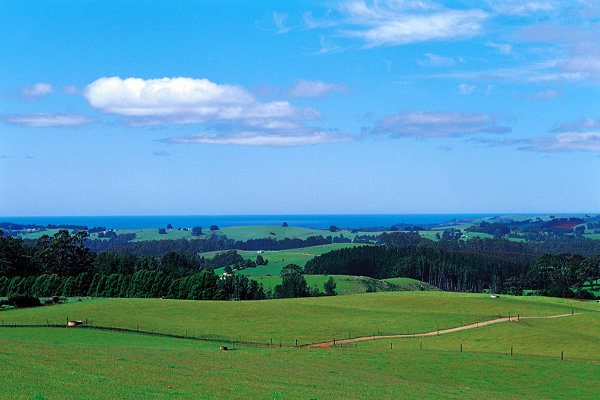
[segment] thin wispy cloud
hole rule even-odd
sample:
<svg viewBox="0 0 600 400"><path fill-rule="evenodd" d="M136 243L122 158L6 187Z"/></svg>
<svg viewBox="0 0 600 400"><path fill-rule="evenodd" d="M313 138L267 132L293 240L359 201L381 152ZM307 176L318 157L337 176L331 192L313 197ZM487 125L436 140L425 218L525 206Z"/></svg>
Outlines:
<svg viewBox="0 0 600 400"><path fill-rule="evenodd" d="M31 99L36 99L47 96L52 93L54 89L52 85L48 83L39 82L30 87L24 87L21 91L21 95L26 98Z"/></svg>
<svg viewBox="0 0 600 400"><path fill-rule="evenodd" d="M600 152L600 132L570 132L568 133L562 133L552 136L538 137L530 139L530 145L521 148L524 150L543 152L572 152L576 151L589 152Z"/></svg>
<svg viewBox="0 0 600 400"><path fill-rule="evenodd" d="M288 33L291 29L290 27L286 26L286 21L288 17L288 15L284 13L273 12L273 21L275 25L277 34Z"/></svg>
<svg viewBox="0 0 600 400"><path fill-rule="evenodd" d="M419 59L418 62L421 66L432 66L436 67L440 66L445 67L449 67L455 65L455 61L452 57L447 57L430 53L426 53L424 59Z"/></svg>
<svg viewBox="0 0 600 400"><path fill-rule="evenodd" d="M327 143L347 142L353 140L353 136L319 131L309 133L294 135L268 134L257 132L239 132L223 134L206 133L175 137L164 139L165 142L172 143L196 143L207 144L230 145L259 146L284 147L289 147L313 145Z"/></svg>
<svg viewBox="0 0 600 400"><path fill-rule="evenodd" d="M495 49L500 53L506 55L512 54L513 52L513 47L511 44L505 43L499 43L489 42L485 45L491 48Z"/></svg>
<svg viewBox="0 0 600 400"><path fill-rule="evenodd" d="M328 83L321 81L298 80L291 85L284 93L284 97L292 99L297 98L321 98L327 96L330 92L346 93L349 89L343 84L338 84Z"/></svg>
<svg viewBox="0 0 600 400"><path fill-rule="evenodd" d="M533 0L529 1L525 0L487 0L487 2L493 11L502 14L518 16L528 16L552 13L555 12L561 8L561 4L559 1L541 0Z"/></svg>
<svg viewBox="0 0 600 400"><path fill-rule="evenodd" d="M548 101L563 97L564 95L564 90L544 89L546 90L541 90L534 93L526 94L522 94L521 98L534 100L539 101Z"/></svg>
<svg viewBox="0 0 600 400"><path fill-rule="evenodd" d="M469 10L455 9L448 9L436 4L423 1L375 2L357 1L351 1L341 4L340 9L347 22L346 27L341 30L341 34L348 37L360 39L365 42L366 47L401 45L436 40L461 39L468 38L478 35L482 32L484 21L490 16L485 11L476 9Z"/></svg>
<svg viewBox="0 0 600 400"><path fill-rule="evenodd" d="M471 94L476 88L476 87L477 86L464 83L458 85L458 88L461 94L466 96L467 95Z"/></svg>
<svg viewBox="0 0 600 400"><path fill-rule="evenodd" d="M153 151L153 155L155 156L162 157L166 157L170 155L170 153L166 151Z"/></svg>
<svg viewBox="0 0 600 400"><path fill-rule="evenodd" d="M71 95L80 94L80 91L76 86L72 85L64 85L62 89L65 94Z"/></svg>
<svg viewBox="0 0 600 400"><path fill-rule="evenodd" d="M552 131L556 133L563 132L583 132L596 129L600 130L600 119L595 120L590 118L586 118L581 120L573 122L569 122L563 123L555 127Z"/></svg>
<svg viewBox="0 0 600 400"><path fill-rule="evenodd" d="M442 138L443 137L455 137L465 135L484 133L502 134L511 132L511 128L499 124L498 118L488 114L482 113L431 112L416 111L418 112L403 112L386 116L379 120L372 131L375 134L388 134L394 137Z"/></svg>
<svg viewBox="0 0 600 400"><path fill-rule="evenodd" d="M8 114L2 115L2 119L7 123L15 125L19 125L33 127L72 127L85 125L95 121L91 118L81 114L61 113L25 113L21 114Z"/></svg>

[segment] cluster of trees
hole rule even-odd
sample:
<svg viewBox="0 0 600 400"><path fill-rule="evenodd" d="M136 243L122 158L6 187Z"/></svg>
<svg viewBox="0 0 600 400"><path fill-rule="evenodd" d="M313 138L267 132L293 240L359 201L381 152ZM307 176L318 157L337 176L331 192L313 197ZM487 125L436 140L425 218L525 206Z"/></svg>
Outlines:
<svg viewBox="0 0 600 400"><path fill-rule="evenodd" d="M307 295L321 295L319 291L308 291L303 275L304 291L301 285L289 291L290 284L294 281L295 274L286 275L282 281L281 289L266 294L261 284L242 275L217 276L212 270L223 267L240 269L268 263L261 255L257 255L257 263L244 259L234 250L216 254L211 260L189 253L168 252L159 258L152 256L138 256L131 254L118 254L110 252L93 253L84 244L87 233L83 230L72 236L65 230L61 230L52 237L42 236L33 246L29 246L21 239L3 235L0 230L0 296L27 294L43 297L57 296L132 297L161 297L177 299L201 299L224 300L230 299L253 300L269 297L301 297ZM330 294L335 287L333 283L333 288L325 291Z"/></svg>
<svg viewBox="0 0 600 400"><path fill-rule="evenodd" d="M484 233L493 235L496 238L500 238L510 233L512 229L504 223L499 222L495 222L491 223L483 220L480 224L472 226L466 229L467 231Z"/></svg>
<svg viewBox="0 0 600 400"><path fill-rule="evenodd" d="M212 270L204 270L196 274L180 278L174 279L161 270L141 270L131 274L97 274L91 275L86 272L63 279L56 275L45 275L25 277L0 277L0 296L11 296L25 293L38 297L60 296L71 297L76 296L139 298L153 298L160 297L176 299L201 300L257 300L266 298L262 285L244 276L229 276L220 278Z"/></svg>
<svg viewBox="0 0 600 400"><path fill-rule="evenodd" d="M374 278L409 277L427 282L444 290L455 291L481 292L486 289L496 292L518 294L525 288L538 290L540 294L564 297L587 297L592 296L582 290L585 283L600 278L600 257L587 258L580 256L564 255L543 255L536 259L534 264L517 260L473 253L466 251L456 251L424 246L405 246L401 247L381 246L363 246L332 251L310 260L305 267L305 272L312 274L341 274L370 276ZM571 288L577 288L574 293Z"/></svg>
<svg viewBox="0 0 600 400"><path fill-rule="evenodd" d="M295 264L289 264L281 270L282 284L275 286L272 297L277 298L315 297L324 295L329 296L333 296L337 294L335 290L336 286L334 279L331 277L325 282L324 287L325 293L320 292L316 286L309 288L303 274L302 268Z"/></svg>
<svg viewBox="0 0 600 400"><path fill-rule="evenodd" d="M348 238L313 236L305 239L291 238L286 238L279 240L273 238L251 239L244 241L237 241L221 236L212 235L205 238L191 239L168 239L133 242L131 237L125 237L125 234L120 234L109 240L86 239L85 245L95 252L110 251L122 254L151 255L159 257L168 252L173 251L185 253L191 252L196 253L229 250L233 249L254 251L261 250L281 250L323 245L339 242L351 242ZM28 241L32 246L35 241Z"/></svg>

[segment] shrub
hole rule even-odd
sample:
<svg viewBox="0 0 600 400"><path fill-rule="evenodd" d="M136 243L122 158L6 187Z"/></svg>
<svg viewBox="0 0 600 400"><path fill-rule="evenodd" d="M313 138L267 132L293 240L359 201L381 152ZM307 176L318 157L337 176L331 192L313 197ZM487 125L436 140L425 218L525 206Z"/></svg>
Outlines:
<svg viewBox="0 0 600 400"><path fill-rule="evenodd" d="M40 306L41 304L39 298L28 294L14 294L8 298L5 302L6 305L14 306L19 308Z"/></svg>

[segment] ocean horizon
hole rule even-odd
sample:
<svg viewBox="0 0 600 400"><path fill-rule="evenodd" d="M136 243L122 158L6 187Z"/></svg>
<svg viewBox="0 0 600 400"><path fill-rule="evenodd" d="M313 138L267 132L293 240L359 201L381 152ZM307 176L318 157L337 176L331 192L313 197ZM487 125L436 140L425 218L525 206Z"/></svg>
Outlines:
<svg viewBox="0 0 600 400"><path fill-rule="evenodd" d="M237 226L270 225L280 225L285 221L288 225L307 228L326 229L333 225L343 229L348 228L353 229L379 227L387 227L398 224L417 225L425 225L440 224L457 220L469 220L495 216L512 215L517 214L475 214L462 213L458 214L292 214L270 215L167 215L141 216L36 216L14 217L0 217L0 222L9 222L18 224L55 225L84 225L90 228L100 226L109 229L145 229L166 227L169 223L175 228L187 228L198 226L206 228L216 224L220 227Z"/></svg>

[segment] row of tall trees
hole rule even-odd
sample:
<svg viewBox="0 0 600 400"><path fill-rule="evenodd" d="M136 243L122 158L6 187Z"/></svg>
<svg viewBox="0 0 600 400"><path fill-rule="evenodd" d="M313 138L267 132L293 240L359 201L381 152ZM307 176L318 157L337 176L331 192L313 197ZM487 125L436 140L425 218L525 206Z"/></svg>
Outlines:
<svg viewBox="0 0 600 400"><path fill-rule="evenodd" d="M564 297L590 297L583 289L586 284L600 278L600 256L586 258L582 256L566 254L552 255L543 255L537 258L534 263L513 261L504 258L461 251L447 250L424 246L363 246L333 251L314 258L306 264L304 272L314 274L341 274L370 276L374 278L409 277L427 282L444 290L479 292L486 289L496 292L519 294L526 288L537 290L541 294Z"/></svg>
<svg viewBox="0 0 600 400"><path fill-rule="evenodd" d="M158 270L141 270L131 274L97 274L91 275L86 272L63 279L56 274L25 277L17 277L8 278L0 275L0 296L7 297L12 295L25 293L40 297L58 296L73 297L79 296L137 298L153 298L162 297L176 299L201 300L228 300L232 299L247 300L258 300L267 297L261 284L244 276L228 276L220 278L213 271L204 270L199 273L178 279L174 279L162 271Z"/></svg>

